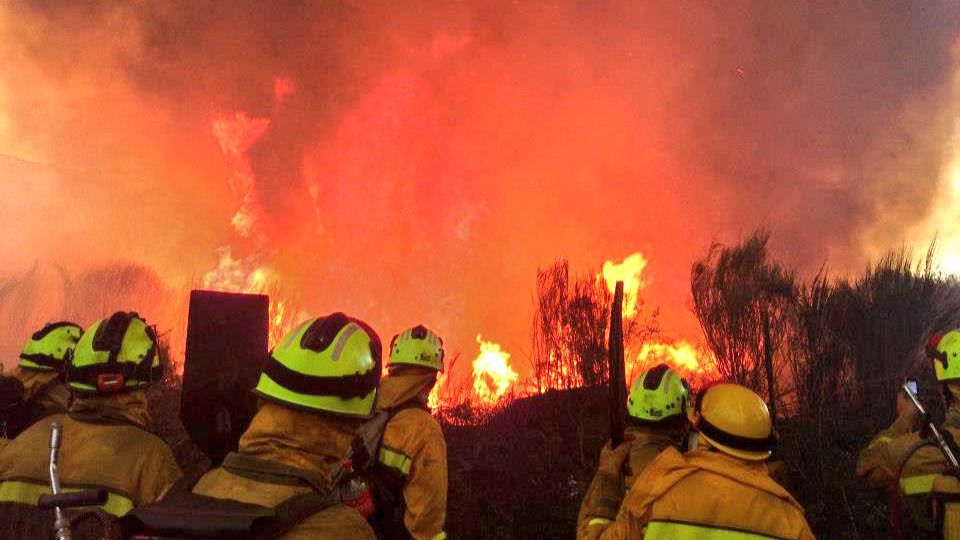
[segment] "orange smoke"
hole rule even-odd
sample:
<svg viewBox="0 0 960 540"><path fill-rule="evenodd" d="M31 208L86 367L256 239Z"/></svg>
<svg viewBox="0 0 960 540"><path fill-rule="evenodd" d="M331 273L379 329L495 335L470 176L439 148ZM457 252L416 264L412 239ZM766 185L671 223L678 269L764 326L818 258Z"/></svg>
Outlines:
<svg viewBox="0 0 960 540"><path fill-rule="evenodd" d="M690 265L716 239L728 240L764 221L783 242L785 263L818 265L826 258L837 272L864 266L860 231L884 215L893 221L877 233L878 249L903 243L902 226L930 208L934 189L925 181L943 158L956 115L938 87L955 67L951 6L904 12L881 6L876 17L864 17L860 3L840 3L829 11L799 3L756 3L713 9L691 18L675 3L617 2L588 14L580 2L424 2L278 3L266 11L242 2L162 2L99 3L92 9L61 9L56 2L0 2L0 58L0 186L0 276L24 274L36 260L62 265L71 274L125 260L148 268L172 291L202 284L224 290L285 290L272 294L271 321L276 330L303 310L313 315L340 310L362 317L387 336L412 320L429 320L453 350L471 351L480 328L512 352L526 346L534 310L529 294L538 267L561 256L580 268L643 247L643 257L612 262L602 273L606 283L625 272L628 316L645 304L660 307L664 330L696 344L697 323L686 308ZM0 350L9 363L27 336L17 325L4 324ZM468 386L473 382L469 362L448 376ZM851 31L865 39L861 47L833 46ZM930 228L942 228L954 215L947 203ZM658 269L655 284L639 278L648 260ZM23 312L8 293L2 312ZM907 45L929 54L886 54ZM892 203L889 192L907 186L909 193ZM267 283L255 285L258 268L268 273ZM173 329L180 321L165 318L160 327Z"/></svg>
<svg viewBox="0 0 960 540"><path fill-rule="evenodd" d="M218 265L204 275L202 284L204 289L255 294L265 294L270 296L268 342L271 348L306 315L298 312L282 285L282 277L267 265L258 265L258 260L266 257L262 253L265 235L263 213L256 194L257 181L248 151L267 133L271 121L266 118L251 118L245 111L239 111L232 117L215 120L212 124L212 132L233 169L228 185L240 204L231 221L231 226L240 239L251 239L254 247L251 254L242 260L234 258L232 245L223 246L217 249ZM275 77L274 98L278 106L295 90L293 82L285 77Z"/></svg>

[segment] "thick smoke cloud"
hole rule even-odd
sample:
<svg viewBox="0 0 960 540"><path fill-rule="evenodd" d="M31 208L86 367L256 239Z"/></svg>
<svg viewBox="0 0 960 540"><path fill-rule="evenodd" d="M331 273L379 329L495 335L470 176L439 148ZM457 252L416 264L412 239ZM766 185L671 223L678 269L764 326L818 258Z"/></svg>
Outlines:
<svg viewBox="0 0 960 540"><path fill-rule="evenodd" d="M584 270L639 250L652 259L648 302L662 305L665 328L675 334L695 331L684 304L690 263L715 239L730 241L758 226L770 227L778 254L802 268L857 269L872 254L906 240L909 226L929 212L954 126L953 55L960 9L948 2L566 2L520 3L183 1L117 4L41 2L2 8L0 52L17 66L0 74L0 185L0 222L19 239L0 244L13 254L0 271L20 271L36 259L51 259L73 268L118 259L143 262L173 285L187 285L216 265L215 248L232 244L237 256L255 255L279 271L309 313L346 309L368 318L386 335L420 320L450 336L453 347L472 355L474 333L503 343L521 359L526 348L535 270L564 255ZM229 226L240 203L227 186L232 171L212 134L211 124L238 112L269 120L269 129L248 151L262 227L260 239L240 238ZM61 209L55 219L37 218L29 209L52 202ZM291 82L293 91L277 99L277 78Z"/></svg>

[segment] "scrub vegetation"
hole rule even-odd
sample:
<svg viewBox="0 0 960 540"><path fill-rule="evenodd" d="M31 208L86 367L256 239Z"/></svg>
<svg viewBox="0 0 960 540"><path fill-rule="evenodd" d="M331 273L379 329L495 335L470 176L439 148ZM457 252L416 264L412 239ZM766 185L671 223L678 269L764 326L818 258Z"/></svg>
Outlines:
<svg viewBox="0 0 960 540"><path fill-rule="evenodd" d="M779 442L776 458L784 463L784 483L806 508L807 517L819 538L860 539L889 537L889 495L869 488L853 476L857 454L870 437L893 420L896 394L905 376L920 380L921 395L937 416L942 415L939 387L921 350L929 334L960 326L960 283L935 268L935 245L918 258L903 250L885 255L856 276L833 276L825 269L805 277L773 259L767 248L768 235L759 231L735 246L714 245L693 266L691 274L691 306L703 329L720 377L735 380L758 391L775 411ZM537 273L537 311L533 326L533 379L547 387L564 384L529 397L508 400L498 408L478 410L465 401L439 415L447 438L450 474L448 530L452 538L572 538L579 504L593 473L608 427L604 331L606 290L570 274L563 262ZM140 267L120 266L71 278L59 271L27 275L0 284L0 314L7 324L27 324L47 313L13 309L35 297L67 307L71 316L106 310L103 301L167 295L155 277ZM178 419L180 378L170 369L165 380L150 390L154 431L170 443L186 474L208 467L209 462L190 440ZM643 337L656 335L656 311L652 309L630 333ZM42 281L70 284L70 296L48 300ZM118 283L112 295L101 294L107 282ZM557 350L569 351L567 355L548 354Z"/></svg>

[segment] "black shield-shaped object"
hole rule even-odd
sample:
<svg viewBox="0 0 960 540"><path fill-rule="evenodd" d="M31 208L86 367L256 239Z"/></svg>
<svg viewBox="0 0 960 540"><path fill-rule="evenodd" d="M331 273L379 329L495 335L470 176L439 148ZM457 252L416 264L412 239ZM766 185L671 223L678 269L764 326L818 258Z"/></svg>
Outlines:
<svg viewBox="0 0 960 540"><path fill-rule="evenodd" d="M253 295L196 290L191 292L181 402L181 418L191 438L215 465L220 463L228 452L236 450L239 439L256 411L256 398L251 391L257 383L263 361L268 351L269 298L264 295Z"/></svg>

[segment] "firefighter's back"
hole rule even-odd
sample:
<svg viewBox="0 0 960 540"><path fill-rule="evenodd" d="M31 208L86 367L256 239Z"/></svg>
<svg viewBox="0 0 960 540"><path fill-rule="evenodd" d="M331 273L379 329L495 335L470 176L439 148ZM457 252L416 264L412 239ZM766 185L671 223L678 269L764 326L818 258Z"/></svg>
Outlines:
<svg viewBox="0 0 960 540"><path fill-rule="evenodd" d="M715 451L699 449L682 455L672 449L665 452L654 462L654 466L663 474L657 482L676 482L668 487L661 485L650 489L649 519L647 526L647 536L653 538L695 538L722 531L733 539L736 532L753 534L757 538L774 538L793 539L806 538L808 529L802 508L785 490L769 477L763 463L748 463ZM634 485L637 492L645 492L645 486ZM628 505L635 499L628 497Z"/></svg>

